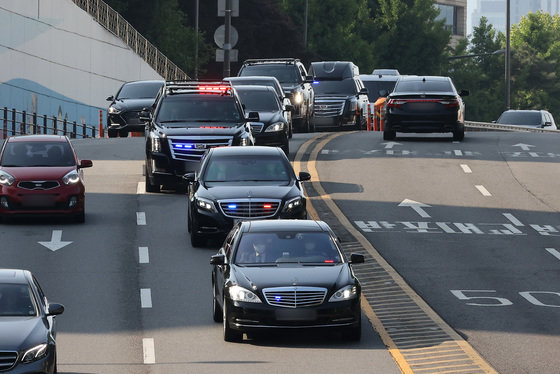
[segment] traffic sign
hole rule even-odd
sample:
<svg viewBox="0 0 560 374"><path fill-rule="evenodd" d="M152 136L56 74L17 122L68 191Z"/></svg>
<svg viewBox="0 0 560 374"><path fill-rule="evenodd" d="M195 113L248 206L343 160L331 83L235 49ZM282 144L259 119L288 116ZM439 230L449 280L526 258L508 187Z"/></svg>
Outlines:
<svg viewBox="0 0 560 374"><path fill-rule="evenodd" d="M214 34L214 40L217 46L223 49L226 49L224 48L225 42L225 25L220 25L216 30ZM238 33L236 29L232 26L230 26L230 47L229 49L233 48L236 44L238 40Z"/></svg>
<svg viewBox="0 0 560 374"><path fill-rule="evenodd" d="M238 60L238 50L236 49L231 49L229 50L230 54L230 62L237 62ZM224 50L222 49L216 49L216 62L224 62Z"/></svg>

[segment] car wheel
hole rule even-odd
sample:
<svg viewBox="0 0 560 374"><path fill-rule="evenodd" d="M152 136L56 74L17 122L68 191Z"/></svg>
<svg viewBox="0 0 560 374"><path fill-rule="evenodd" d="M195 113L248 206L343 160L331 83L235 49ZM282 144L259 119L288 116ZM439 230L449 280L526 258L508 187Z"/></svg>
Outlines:
<svg viewBox="0 0 560 374"><path fill-rule="evenodd" d="M241 332L233 330L229 325L228 318L229 317L225 300L224 299L223 308L223 312L222 316L223 320L223 332L224 340L228 342L239 342L243 339L243 334Z"/></svg>
<svg viewBox="0 0 560 374"><path fill-rule="evenodd" d="M383 139L386 140L394 140L396 136L396 131L386 130L383 133Z"/></svg>
<svg viewBox="0 0 560 374"><path fill-rule="evenodd" d="M356 342L361 340L361 321L357 326L353 326L348 328L344 333L345 338L349 341L356 341Z"/></svg>
<svg viewBox="0 0 560 374"><path fill-rule="evenodd" d="M123 138L129 137L128 136L128 131L126 130L120 130L119 132L119 136Z"/></svg>
<svg viewBox="0 0 560 374"><path fill-rule="evenodd" d="M145 188L146 192L149 192L158 193L161 191L160 186L159 184L152 184L150 181L150 179L147 171L146 170L145 181Z"/></svg>
<svg viewBox="0 0 560 374"><path fill-rule="evenodd" d="M108 127L107 132L109 138L113 138L117 137L117 131L118 130L109 128Z"/></svg>
<svg viewBox="0 0 560 374"><path fill-rule="evenodd" d="M289 126L288 138L291 139L293 136L293 125L291 122Z"/></svg>
<svg viewBox="0 0 560 374"><path fill-rule="evenodd" d="M458 130L453 132L453 140L456 141L462 141L464 138L464 130Z"/></svg>
<svg viewBox="0 0 560 374"><path fill-rule="evenodd" d="M282 149L286 155L287 156L289 156L290 149L289 147L289 143L287 140L286 142L282 147Z"/></svg>
<svg viewBox="0 0 560 374"><path fill-rule="evenodd" d="M223 313L220 307L217 302L216 297L216 291L214 283L213 286L213 306L212 304L213 312L213 320L218 323L223 322Z"/></svg>
<svg viewBox="0 0 560 374"><path fill-rule="evenodd" d="M206 238L203 236L199 234L197 234L198 228L195 223L191 220L190 223L190 229L191 227L190 235L191 243L192 247L200 247L204 246L206 242Z"/></svg>
<svg viewBox="0 0 560 374"><path fill-rule="evenodd" d="M84 223L85 221L85 213L84 211L80 211L82 212L76 214L74 217L74 222L79 223Z"/></svg>

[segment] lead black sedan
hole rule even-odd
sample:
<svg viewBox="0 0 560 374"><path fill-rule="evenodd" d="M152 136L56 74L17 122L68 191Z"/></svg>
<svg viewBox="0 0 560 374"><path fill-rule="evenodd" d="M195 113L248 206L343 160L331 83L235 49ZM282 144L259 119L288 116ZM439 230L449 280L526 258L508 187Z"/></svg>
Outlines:
<svg viewBox="0 0 560 374"><path fill-rule="evenodd" d="M332 328L341 329L350 340L359 340L361 336L360 284L353 273L351 264L364 263L364 256L360 254L351 254L350 262L346 259L334 234L325 222L309 220L280 220L272 221L263 220L241 222L232 229L218 253L211 258L213 299L213 320L223 323L224 341L241 341L244 333L258 332L267 329L291 329Z"/></svg>

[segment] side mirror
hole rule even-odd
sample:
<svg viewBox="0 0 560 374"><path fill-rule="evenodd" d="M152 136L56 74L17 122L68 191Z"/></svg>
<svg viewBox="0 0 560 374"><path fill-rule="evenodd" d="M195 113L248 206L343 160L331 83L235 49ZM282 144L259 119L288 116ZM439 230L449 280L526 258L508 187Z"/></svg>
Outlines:
<svg viewBox="0 0 560 374"><path fill-rule="evenodd" d="M196 174L194 173L187 173L182 176L183 180L188 181L186 182L192 183L194 182L196 178Z"/></svg>
<svg viewBox="0 0 560 374"><path fill-rule="evenodd" d="M212 265L224 265L225 263L225 255L221 254L219 254L211 256L210 263Z"/></svg>
<svg viewBox="0 0 560 374"><path fill-rule="evenodd" d="M247 116L247 120L250 121L259 121L260 119L260 117L258 112L249 112Z"/></svg>
<svg viewBox="0 0 560 374"><path fill-rule="evenodd" d="M299 181L307 181L311 179L311 175L307 172L302 172L304 171L300 172L298 177Z"/></svg>
<svg viewBox="0 0 560 374"><path fill-rule="evenodd" d="M356 253L352 253L351 255L350 262L353 264L358 264L363 263L365 262L365 258L364 255Z"/></svg>
<svg viewBox="0 0 560 374"><path fill-rule="evenodd" d="M90 160L80 160L80 162L78 166L78 168L88 168L93 166L93 162Z"/></svg>
<svg viewBox="0 0 560 374"><path fill-rule="evenodd" d="M51 316L58 315L62 314L64 311L64 306L61 304L55 303L51 303L49 304L48 305L48 311L47 315Z"/></svg>
<svg viewBox="0 0 560 374"><path fill-rule="evenodd" d="M367 88L366 87L362 88L359 92L359 94L365 94L365 95L369 94L369 92Z"/></svg>
<svg viewBox="0 0 560 374"><path fill-rule="evenodd" d="M307 83L313 83L314 80L313 76L309 75L308 74L305 78L304 82Z"/></svg>
<svg viewBox="0 0 560 374"><path fill-rule="evenodd" d="M114 96L112 95L108 97L107 96L106 101L113 101L114 100Z"/></svg>
<svg viewBox="0 0 560 374"><path fill-rule="evenodd" d="M294 112L294 106L290 104L286 104L285 106L285 110L288 111L292 112L293 110Z"/></svg>
<svg viewBox="0 0 560 374"><path fill-rule="evenodd" d="M149 108L142 108L142 110L139 115L139 120L142 122L149 122L151 119L151 110L150 112Z"/></svg>
<svg viewBox="0 0 560 374"><path fill-rule="evenodd" d="M463 97L464 96L469 96L470 93L469 90L466 90L464 89L460 91L459 95Z"/></svg>

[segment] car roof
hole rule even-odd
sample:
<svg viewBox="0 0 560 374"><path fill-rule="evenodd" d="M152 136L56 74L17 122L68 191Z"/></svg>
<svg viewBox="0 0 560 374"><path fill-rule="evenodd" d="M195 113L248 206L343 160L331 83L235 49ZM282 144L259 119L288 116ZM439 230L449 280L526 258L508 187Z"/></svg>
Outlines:
<svg viewBox="0 0 560 374"><path fill-rule="evenodd" d="M162 85L166 82L163 80L140 80L138 81L132 81L124 83L124 85L136 85L149 84L153 84L158 83Z"/></svg>
<svg viewBox="0 0 560 374"><path fill-rule="evenodd" d="M68 142L67 137L62 135L20 135L16 136L11 136L6 140L9 142L42 142L46 141L55 142Z"/></svg>
<svg viewBox="0 0 560 374"><path fill-rule="evenodd" d="M222 80L227 81L254 81L252 80L259 81L259 80L266 81L278 81L276 77L268 76L260 76L257 75L253 76L245 76L227 77Z"/></svg>
<svg viewBox="0 0 560 374"><path fill-rule="evenodd" d="M405 75L403 76L399 76L399 80L406 81L424 81L422 80L431 81L439 81L450 80L450 78L446 76L423 76L409 75Z"/></svg>
<svg viewBox="0 0 560 374"><path fill-rule="evenodd" d="M245 221L242 225L242 231L247 232L292 231L321 232L329 232L330 230L325 222L316 220L305 220L283 219L277 220L265 220Z"/></svg>
<svg viewBox="0 0 560 374"><path fill-rule="evenodd" d="M544 110L515 110L511 109L503 112L504 113L534 113L547 112Z"/></svg>
<svg viewBox="0 0 560 374"><path fill-rule="evenodd" d="M238 92L241 91L267 91L272 92L275 96L276 94L276 90L272 87L270 86L260 85L254 84L256 85L244 85L236 86L235 88Z"/></svg>
<svg viewBox="0 0 560 374"><path fill-rule="evenodd" d="M226 156L231 157L248 155L255 156L263 156L283 154L280 148L276 147L264 146L237 146L233 147L218 147L210 149L213 156Z"/></svg>
<svg viewBox="0 0 560 374"><path fill-rule="evenodd" d="M362 81L366 82L367 81L388 81L395 82L402 76L394 75L382 75L374 74L360 74L359 77Z"/></svg>
<svg viewBox="0 0 560 374"><path fill-rule="evenodd" d="M28 272L27 270L17 269L0 269L0 283L26 284L28 283L26 275Z"/></svg>

